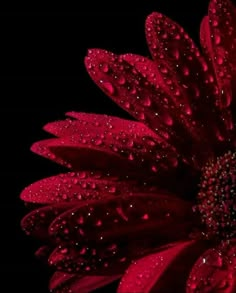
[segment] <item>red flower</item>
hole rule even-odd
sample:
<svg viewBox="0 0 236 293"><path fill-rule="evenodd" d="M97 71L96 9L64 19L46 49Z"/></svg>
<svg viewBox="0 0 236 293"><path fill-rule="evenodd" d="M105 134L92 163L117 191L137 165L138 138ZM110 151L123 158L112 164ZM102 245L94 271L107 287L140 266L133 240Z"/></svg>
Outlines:
<svg viewBox="0 0 236 293"><path fill-rule="evenodd" d="M38 254L49 253L49 264L55 267L57 271L51 279L50 287L53 292L87 292L123 276L118 289L118 293L139 292L236 292L236 199L235 109L236 43L236 11L227 0L211 0L208 15L203 19L200 33L203 52L199 51L191 39L180 26L160 13L152 13L146 20L146 36L153 60L133 54L118 55L99 49L89 50L85 63L90 76L116 103L131 114L136 121L102 115L79 113L66 113L71 119L47 124L44 129L57 137L35 143L32 148L34 152L71 168L72 172L41 180L26 188L20 196L24 201L39 205L23 219L22 226L26 232L47 241L47 246L40 249Z"/></svg>

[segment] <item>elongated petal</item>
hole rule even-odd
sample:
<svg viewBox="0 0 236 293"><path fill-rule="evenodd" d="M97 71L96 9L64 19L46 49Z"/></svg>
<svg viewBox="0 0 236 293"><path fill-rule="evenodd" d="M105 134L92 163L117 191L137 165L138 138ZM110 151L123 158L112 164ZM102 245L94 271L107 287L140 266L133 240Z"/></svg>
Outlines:
<svg viewBox="0 0 236 293"><path fill-rule="evenodd" d="M86 67L91 77L103 91L107 93L114 101L136 118L149 126L165 142L175 147L175 149L191 161L193 157L197 157L201 154L205 154L209 151L205 148L203 153L188 147L192 144L192 136L194 136L195 140L199 140L200 135L197 130L189 132L189 128L193 126L195 122L190 124L184 123L184 115L179 114L180 101L175 105L173 100L167 92L161 87L156 84L152 83L150 76L152 73L151 66L148 66L149 62L144 58L134 61L130 54L121 56L116 55L107 51L95 49L89 51L88 55L85 60ZM103 71L101 65L105 63L110 67L110 71ZM140 63L144 63L151 71L148 76L144 66L140 66ZM194 147L200 144L194 143Z"/></svg>
<svg viewBox="0 0 236 293"><path fill-rule="evenodd" d="M71 172L46 178L36 182L25 188L21 194L21 199L28 202L47 204L63 202L90 200L105 198L112 195L123 195L125 194L130 195L136 192L141 192L142 190L148 192L152 190L149 186L146 187L136 181L132 181L126 178L112 177L106 174L99 172L89 172L84 171L80 172Z"/></svg>
<svg viewBox="0 0 236 293"><path fill-rule="evenodd" d="M48 258L53 249L49 245L46 245L42 246L36 250L35 255L37 258L45 263L47 263Z"/></svg>
<svg viewBox="0 0 236 293"><path fill-rule="evenodd" d="M161 73L169 88L173 88L179 92L181 97L181 104L186 105L192 110L192 118L197 121L208 121L210 130L215 130L211 133L208 133L209 137L214 141L222 140L222 135L225 139L227 132L226 126L222 121L222 113L217 109L216 104L220 94L215 82L215 76L211 66L209 67L190 37L187 34L182 27L167 17L159 13L153 13L147 18L146 27L146 31L147 39L151 53L159 68ZM172 94L172 96L178 104L180 101L178 97ZM211 110L216 107L216 111ZM172 82L168 84L170 79ZM213 134L216 138L212 137Z"/></svg>
<svg viewBox="0 0 236 293"><path fill-rule="evenodd" d="M42 239L48 239L48 228L49 226L56 217L61 213L65 212L66 210L73 209L76 205L76 203L72 202L70 203L61 203L48 206L45 206L34 210L28 214L22 219L21 224L23 230L29 235ZM77 205L79 205L78 202Z"/></svg>
<svg viewBox="0 0 236 293"><path fill-rule="evenodd" d="M96 145L94 141L92 143L84 139L79 136L76 137L72 136L73 137L68 137L56 139L51 139L40 141L34 144L30 149L37 154L42 156L75 171L80 170L102 170L105 172L114 172L115 174L120 173L120 170L127 170L127 174L133 169L131 160L123 159L118 153L119 149L115 146L107 144L105 150L102 145Z"/></svg>
<svg viewBox="0 0 236 293"><path fill-rule="evenodd" d="M66 114L77 120L68 119L63 121L58 121L50 123L44 126L44 130L58 137L81 134L84 135L89 132L96 133L99 135L111 135L125 133L132 135L136 134L138 136L150 136L155 139L156 135L146 126L142 123L106 115L74 112L71 112Z"/></svg>
<svg viewBox="0 0 236 293"><path fill-rule="evenodd" d="M200 28L200 39L201 45L204 51L206 58L210 61L213 56L212 55L213 47L212 49L211 35L209 21L209 16L204 16L204 17L202 20Z"/></svg>
<svg viewBox="0 0 236 293"><path fill-rule="evenodd" d="M50 228L50 233L55 236L67 241L73 242L73 240L79 241L90 240L100 240L105 241L106 239L117 238L125 235L132 231L132 234L126 236L133 238L136 234L145 233L149 234L152 229L158 229L158 224L163 229L162 224L172 224L187 221L193 221L193 216L192 209L190 204L171 195L159 194L142 194L138 195L134 194L133 196L122 196L96 201L92 204L88 204L72 211L64 213L53 222ZM66 229L67 233L63 233Z"/></svg>
<svg viewBox="0 0 236 293"><path fill-rule="evenodd" d="M232 72L236 70L236 55L235 51L236 47L236 31L235 27L236 21L235 19L236 15L236 11L235 9L229 0L212 0L210 3L208 12L209 16L209 25L211 37L211 41L212 59L214 66L218 84L220 89L221 93L219 104L220 108L228 107L231 103L232 99L231 84L232 76Z"/></svg>
<svg viewBox="0 0 236 293"><path fill-rule="evenodd" d="M200 256L194 265L191 271L187 284L186 292L188 293L203 292L201 293L213 292L232 293L236 292L236 245L231 243L232 244L225 243L223 247L222 246L214 248L209 249Z"/></svg>
<svg viewBox="0 0 236 293"><path fill-rule="evenodd" d="M127 270L121 281L118 289L118 293L125 293L129 292L136 293L161 292L171 293L178 292L184 292L186 273L194 260L199 254L203 248L199 246L193 241L186 242L181 242L170 248L134 261L132 265ZM175 268L176 272L171 271Z"/></svg>
<svg viewBox="0 0 236 293"><path fill-rule="evenodd" d="M52 237L56 240L58 244L63 243L63 245L59 245L50 257L49 263L54 266L59 270L70 272L77 272L81 274L106 274L121 273L127 266L131 260L143 255L167 243L187 238L190 232L194 221L191 208L188 204L181 200L160 194L156 195L144 194L146 195L134 195L130 197L118 197L92 203L66 212L58 217L50 226L49 231Z"/></svg>
<svg viewBox="0 0 236 293"><path fill-rule="evenodd" d="M177 155L173 147L168 146L166 143L158 141L152 136L143 134L141 130L139 132L134 130L130 131L128 127L117 134L112 132L108 133L100 134L96 132L96 127L94 126L93 131L86 131L86 128L79 134L38 142L32 146L32 150L38 154L45 156L65 165L70 167L75 170L84 168L85 169L98 169L108 171L117 171L127 169L128 175L131 170L138 172L137 166L144 169L149 170L150 174L154 169L154 165L157 171L159 169L176 167L178 163L177 159Z"/></svg>
<svg viewBox="0 0 236 293"><path fill-rule="evenodd" d="M81 277L80 275L74 274L69 274L62 272L56 272L52 277L50 282L49 289L54 293L78 293L76 292L84 293L88 293L98 288L103 287L108 284L120 278L120 276L119 275L111 276L95 276Z"/></svg>

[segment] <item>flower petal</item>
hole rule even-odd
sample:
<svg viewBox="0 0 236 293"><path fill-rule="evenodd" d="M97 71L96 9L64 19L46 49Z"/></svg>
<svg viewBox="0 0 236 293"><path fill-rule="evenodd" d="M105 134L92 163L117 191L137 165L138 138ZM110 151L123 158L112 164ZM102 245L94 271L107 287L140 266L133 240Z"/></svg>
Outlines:
<svg viewBox="0 0 236 293"><path fill-rule="evenodd" d="M157 134L162 141L175 147L180 154L186 157L191 161L193 157L197 157L201 154L207 154L206 148L201 152L195 149L193 154L193 148L189 145L202 146L202 139L200 145L199 136L197 131L189 131L190 124L186 125L182 121L174 103L168 94L157 84L153 84L143 68L145 67L139 66L140 62L149 64L144 57L137 62L131 62L130 55L119 56L104 50L93 49L89 51L88 55L85 60L86 67L90 75L100 88L105 92L120 106L129 112L133 116L147 125ZM102 64L106 64L110 69L104 72ZM199 142L192 144L192 135ZM207 142L205 145L210 146ZM180 103L178 100L178 108ZM151 70L150 66L147 67Z"/></svg>
<svg viewBox="0 0 236 293"><path fill-rule="evenodd" d="M146 36L150 51L154 60L155 60L167 91L175 103L176 107L180 108L180 103L182 108L189 116L190 120L197 122L198 127L201 127L203 121L208 121L208 126L206 130L211 142L216 143L219 139L219 132L221 135L226 134L225 126L222 121L220 111L211 111L215 108L215 101L218 94L214 79L214 71L209 67L192 40L187 34L182 27L164 15L159 13L154 12L147 18L146 25Z"/></svg>
<svg viewBox="0 0 236 293"><path fill-rule="evenodd" d="M209 16L204 16L204 17L202 20L200 28L200 39L201 45L207 58L210 59L211 59L212 55L212 50L211 35L209 21ZM211 67L211 64L210 65Z"/></svg>
<svg viewBox="0 0 236 293"><path fill-rule="evenodd" d="M236 56L235 52L236 46L236 34L235 23L236 11L230 1L226 0L212 0L209 5L209 11L208 9L209 19L209 26L211 38L211 47L207 50L211 51L211 59L213 63L218 84L220 90L220 94L219 107L222 108L228 107L231 103L232 99L231 85L232 77L232 72L236 70Z"/></svg>
<svg viewBox="0 0 236 293"><path fill-rule="evenodd" d="M35 203L48 204L60 202L72 202L87 200L92 200L104 198L113 195L123 195L125 194L130 195L136 192L146 191L147 192L153 191L154 189L137 182L132 181L127 178L112 177L106 174L99 172L89 172L83 171L81 172L71 172L50 177L43 179L32 184L24 189L20 196L22 200Z"/></svg>
<svg viewBox="0 0 236 293"><path fill-rule="evenodd" d="M119 275L111 276L89 276L81 277L80 275L74 274L69 274L62 272L55 272L51 279L49 287L50 291L50 292L57 293L78 293L76 292L84 293L88 293L98 288L103 287L110 283L115 281L121 277Z"/></svg>
<svg viewBox="0 0 236 293"><path fill-rule="evenodd" d="M62 165L75 171L80 170L102 170L105 172L116 173L114 174L120 173L120 170L127 170L127 173L131 172L134 167L131 160L124 159L118 154L119 149L115 146L106 145L105 148L101 145L96 146L94 143L88 142L85 138L85 140L79 136L73 137L68 137L56 139L50 139L37 142L32 145L31 150L35 153Z"/></svg>
<svg viewBox="0 0 236 293"><path fill-rule="evenodd" d="M153 135L149 135L150 131L144 133L140 122L141 129L138 131L132 127L133 124L119 131L119 133L111 132L99 135L95 126L88 131L85 127L80 133L64 137L37 142L32 147L32 151L43 156L54 160L75 170L82 169L98 169L110 172L124 173L118 170L127 170L127 174L132 171L136 173L146 170L150 173L155 172L159 169L176 167L178 162L175 149L164 142L156 139ZM137 166L144 169L142 170L137 170ZM153 166L155 166L155 171Z"/></svg>
<svg viewBox="0 0 236 293"><path fill-rule="evenodd" d="M67 210L74 208L77 205L73 202L69 203L61 203L48 206L45 206L32 211L23 218L21 222L22 229L24 230L26 234L42 239L48 239L48 228L49 226L56 217ZM76 204L79 205L79 203Z"/></svg>
<svg viewBox="0 0 236 293"><path fill-rule="evenodd" d="M147 126L142 123L124 119L112 116L98 114L94 114L75 112L70 112L66 114L77 120L73 120L69 119L62 121L58 121L50 123L44 126L44 130L58 137L74 135L90 133L97 133L98 136L103 135L108 135L124 133L130 133L130 135L147 136L147 135L152 137L155 139L156 135Z"/></svg>
<svg viewBox="0 0 236 293"><path fill-rule="evenodd" d="M53 248L49 245L46 245L42 246L36 250L35 255L39 260L46 264L48 263L48 258L52 252L53 250Z"/></svg>
<svg viewBox="0 0 236 293"><path fill-rule="evenodd" d="M141 232L149 234L155 226L155 231L158 231L158 226L163 230L163 224L167 224L172 223L172 225L181 223L185 221L188 222L193 220L193 214L191 204L172 195L162 194L135 194L131 196L126 195L122 196L107 198L89 203L72 211L66 212L56 219L50 227L50 231L51 235L61 238L60 240L73 242L74 240L78 241L91 240L98 240L104 242L108 238L116 238L120 235L122 236L132 230L132 235L128 235L131 239Z"/></svg>
<svg viewBox="0 0 236 293"><path fill-rule="evenodd" d="M170 242L180 240L188 237L194 222L191 206L187 202L165 195L158 195L145 194L112 198L106 200L90 203L85 206L68 211L58 217L51 225L49 229L50 234L59 244L63 243L52 254L49 260L50 264L56 266L57 269L69 272L78 272L81 274L106 274L121 273L127 266L131 260L147 253L160 246Z"/></svg>
<svg viewBox="0 0 236 293"><path fill-rule="evenodd" d="M201 293L214 292L219 292L232 293L236 292L236 245L231 243L232 244L224 243L223 247L221 245L218 247L209 249L201 255L194 265L191 272L187 283L186 292L188 293L203 292Z"/></svg>
<svg viewBox="0 0 236 293"><path fill-rule="evenodd" d="M117 293L125 293L129 292L136 293L161 292L175 293L178 292L184 292L185 274L191 264L188 263L190 259L196 257L202 249L192 241L181 242L170 248L134 261L127 270L121 281ZM177 272L169 271L174 268L175 268Z"/></svg>

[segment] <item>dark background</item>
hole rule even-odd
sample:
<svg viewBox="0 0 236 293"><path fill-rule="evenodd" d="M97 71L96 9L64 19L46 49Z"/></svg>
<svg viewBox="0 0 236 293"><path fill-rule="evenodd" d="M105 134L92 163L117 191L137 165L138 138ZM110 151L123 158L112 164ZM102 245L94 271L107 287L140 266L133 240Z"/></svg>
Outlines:
<svg viewBox="0 0 236 293"><path fill-rule="evenodd" d="M164 13L184 26L197 43L200 19L206 14L208 1L199 1L165 0L151 1L140 1L132 10L126 10L122 5L101 7L97 10L82 8L74 12L0 12L1 55L0 60L1 95L0 102L2 162L1 175L2 180L1 209L1 272L0 293L48 293L47 286L50 273L46 266L35 259L34 252L38 246L36 242L22 233L19 224L21 219L27 211L22 202L18 199L20 191L29 184L41 178L61 172L62 168L51 162L36 156L28 150L33 142L48 137L41 129L43 125L50 121L64 118L64 112L71 110L110 114L125 117L125 113L109 100L92 82L86 72L82 61L88 48L98 47L107 49L119 53L131 52L147 56L149 54L144 35L144 22L147 15L155 10Z"/></svg>

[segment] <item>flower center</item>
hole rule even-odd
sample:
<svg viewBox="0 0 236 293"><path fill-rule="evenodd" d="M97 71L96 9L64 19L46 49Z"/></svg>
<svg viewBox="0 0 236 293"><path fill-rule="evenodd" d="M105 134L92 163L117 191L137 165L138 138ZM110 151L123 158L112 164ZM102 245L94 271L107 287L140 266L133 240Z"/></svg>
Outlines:
<svg viewBox="0 0 236 293"><path fill-rule="evenodd" d="M235 237L236 233L236 152L229 151L222 156L213 161L208 162L203 169L200 185L200 190L197 197L198 202L197 207L200 213L202 221L205 226L206 230L204 233L207 238L228 239Z"/></svg>

